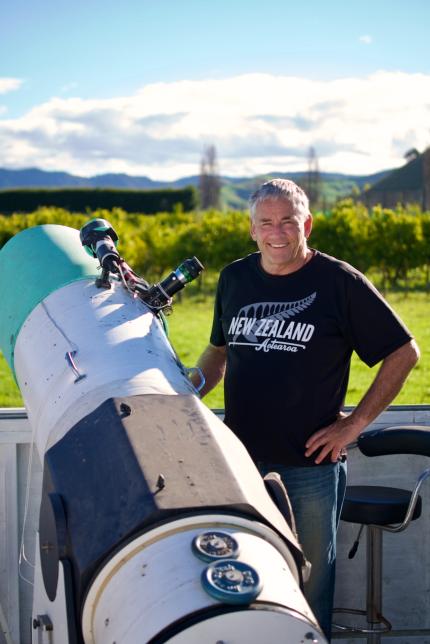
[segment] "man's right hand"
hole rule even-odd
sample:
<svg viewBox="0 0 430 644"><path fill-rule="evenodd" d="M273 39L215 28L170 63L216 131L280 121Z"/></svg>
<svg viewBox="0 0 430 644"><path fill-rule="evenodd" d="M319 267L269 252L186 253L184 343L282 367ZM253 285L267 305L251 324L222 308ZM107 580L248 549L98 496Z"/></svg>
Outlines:
<svg viewBox="0 0 430 644"><path fill-rule="evenodd" d="M197 366L201 369L206 380L205 384L199 392L202 398L217 385L221 381L224 376L226 364L226 346L217 346L209 344L198 360ZM191 376L191 381L196 388L200 383L200 375L194 372Z"/></svg>

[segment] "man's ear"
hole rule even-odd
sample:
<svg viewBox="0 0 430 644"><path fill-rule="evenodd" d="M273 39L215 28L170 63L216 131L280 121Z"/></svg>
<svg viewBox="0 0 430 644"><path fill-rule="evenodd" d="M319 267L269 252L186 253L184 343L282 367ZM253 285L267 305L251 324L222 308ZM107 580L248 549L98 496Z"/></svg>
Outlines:
<svg viewBox="0 0 430 644"><path fill-rule="evenodd" d="M253 240L256 241L256 237L255 226L254 222L251 219L250 226L250 235Z"/></svg>
<svg viewBox="0 0 430 644"><path fill-rule="evenodd" d="M306 239L308 239L311 233L312 229L313 222L313 218L311 214L309 213L305 221L304 227L305 235Z"/></svg>

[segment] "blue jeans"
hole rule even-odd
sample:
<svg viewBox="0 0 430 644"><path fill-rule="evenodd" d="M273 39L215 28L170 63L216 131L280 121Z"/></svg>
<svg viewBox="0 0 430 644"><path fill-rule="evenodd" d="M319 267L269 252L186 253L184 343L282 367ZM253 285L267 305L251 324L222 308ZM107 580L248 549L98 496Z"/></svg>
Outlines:
<svg viewBox="0 0 430 644"><path fill-rule="evenodd" d="M312 565L310 579L304 584L304 594L328 641L330 642L335 578L336 534L346 487L346 462L306 467L287 467L279 463L257 463L262 476L271 471L279 473L288 493L294 514L298 536L305 555Z"/></svg>

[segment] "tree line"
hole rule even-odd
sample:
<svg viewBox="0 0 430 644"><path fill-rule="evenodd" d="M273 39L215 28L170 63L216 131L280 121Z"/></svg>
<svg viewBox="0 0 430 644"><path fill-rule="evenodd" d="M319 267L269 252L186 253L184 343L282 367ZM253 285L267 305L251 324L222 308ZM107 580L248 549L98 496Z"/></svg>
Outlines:
<svg viewBox="0 0 430 644"><path fill-rule="evenodd" d="M246 212L234 211L222 212L214 210L183 212L179 206L173 213L141 214L130 214L119 208L76 214L63 209L45 207L28 214L0 215L0 247L15 234L25 228L46 223L55 223L79 229L89 218L100 217L109 220L119 235L119 251L136 272L151 280L157 280L186 258L196 255L209 271L218 271L226 264L255 250L256 246L249 236L249 218ZM399 207L395 210L376 207L370 209L351 200L339 201L328 213L315 213L310 242L311 246L350 263L363 272L378 276L381 289L418 286L430 287L430 212L423 212L416 206Z"/></svg>
<svg viewBox="0 0 430 644"><path fill-rule="evenodd" d="M154 214L160 211L172 212L179 206L186 211L194 209L197 205L198 197L196 189L191 186L181 188L169 188L146 190L103 188L24 188L0 190L0 212L4 214L10 214L14 212L28 213L45 206L65 209L75 213L120 207L127 212L144 212L148 214Z"/></svg>

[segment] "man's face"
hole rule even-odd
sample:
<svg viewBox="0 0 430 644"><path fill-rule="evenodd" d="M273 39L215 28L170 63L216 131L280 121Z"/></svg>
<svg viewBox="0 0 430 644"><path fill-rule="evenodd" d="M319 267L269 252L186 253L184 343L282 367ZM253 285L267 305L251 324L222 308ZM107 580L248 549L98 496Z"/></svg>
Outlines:
<svg viewBox="0 0 430 644"><path fill-rule="evenodd" d="M295 212L292 206L288 201L280 199L269 199L257 204L254 218L251 222L251 237L256 242L261 254L262 267L267 272L273 274L286 274L296 271L305 263L307 252L307 245L306 240L312 229L312 217L309 213L307 216Z"/></svg>

